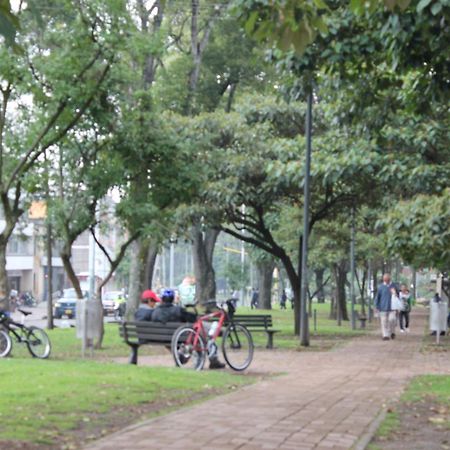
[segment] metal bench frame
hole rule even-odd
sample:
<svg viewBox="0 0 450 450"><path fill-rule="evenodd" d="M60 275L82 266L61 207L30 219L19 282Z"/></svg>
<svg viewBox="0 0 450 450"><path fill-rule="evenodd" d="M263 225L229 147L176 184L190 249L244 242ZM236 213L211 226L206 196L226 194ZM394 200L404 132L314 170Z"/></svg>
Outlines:
<svg viewBox="0 0 450 450"><path fill-rule="evenodd" d="M236 314L234 317L234 321L243 325L248 328L250 332L265 332L268 338L266 346L267 349L273 349L273 335L281 331L272 329L273 323L271 314L260 314L252 315Z"/></svg>
<svg viewBox="0 0 450 450"><path fill-rule="evenodd" d="M121 322L119 329L120 335L131 348L131 353L129 361L130 364L137 364L138 358L138 351L140 346L149 344L158 345L170 346L173 335L177 328L187 323L175 322L169 322L165 324L157 322L139 321Z"/></svg>

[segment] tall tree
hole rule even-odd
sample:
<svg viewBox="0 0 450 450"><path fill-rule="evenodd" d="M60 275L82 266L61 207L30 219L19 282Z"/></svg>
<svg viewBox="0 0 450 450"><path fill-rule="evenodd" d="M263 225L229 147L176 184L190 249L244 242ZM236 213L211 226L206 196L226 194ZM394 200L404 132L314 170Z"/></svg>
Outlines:
<svg viewBox="0 0 450 450"><path fill-rule="evenodd" d="M26 208L27 195L37 189L41 179L34 176L46 150L52 148L72 132L93 102L98 98L99 88L107 77L113 57L112 48L116 39L114 32L123 9L117 4L105 5L95 1L74 7L70 1L62 1L57 10L51 10L51 16L43 12L40 21L27 10L17 12L21 22L21 29L17 34L16 40L23 50L17 54L10 48L0 45L0 199L6 224L0 235L0 297L5 298L0 307L8 309L7 299L8 285L6 269L6 246L15 226ZM43 30L43 22L48 24Z"/></svg>

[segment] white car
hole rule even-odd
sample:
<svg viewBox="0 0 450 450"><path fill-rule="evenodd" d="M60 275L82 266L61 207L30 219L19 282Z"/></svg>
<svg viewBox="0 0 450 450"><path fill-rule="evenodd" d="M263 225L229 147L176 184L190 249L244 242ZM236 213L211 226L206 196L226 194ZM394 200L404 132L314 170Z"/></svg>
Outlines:
<svg viewBox="0 0 450 450"><path fill-rule="evenodd" d="M108 291L103 294L102 299L102 303L105 316L106 315L111 314L109 313L114 314L116 306L116 302L117 298L121 296L123 297L123 292L121 291Z"/></svg>

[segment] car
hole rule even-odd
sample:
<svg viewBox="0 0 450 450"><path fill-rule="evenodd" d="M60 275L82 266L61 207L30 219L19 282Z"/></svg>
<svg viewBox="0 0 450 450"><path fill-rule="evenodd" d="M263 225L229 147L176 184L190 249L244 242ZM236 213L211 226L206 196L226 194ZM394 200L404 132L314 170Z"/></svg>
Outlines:
<svg viewBox="0 0 450 450"><path fill-rule="evenodd" d="M115 313L116 306L116 301L119 297L123 297L123 292L121 291L108 291L103 294L102 299L102 303L105 316L106 315Z"/></svg>
<svg viewBox="0 0 450 450"><path fill-rule="evenodd" d="M76 314L76 301L79 299L74 288L70 288L68 289L64 289L61 297L55 302L54 307L54 318L59 319L66 315L69 318L75 318ZM88 297L87 291L82 291L84 298Z"/></svg>

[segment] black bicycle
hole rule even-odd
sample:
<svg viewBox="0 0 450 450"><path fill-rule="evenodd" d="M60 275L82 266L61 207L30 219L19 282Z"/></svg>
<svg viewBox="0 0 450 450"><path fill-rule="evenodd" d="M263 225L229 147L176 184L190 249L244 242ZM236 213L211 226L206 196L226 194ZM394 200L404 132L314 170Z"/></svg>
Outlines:
<svg viewBox="0 0 450 450"><path fill-rule="evenodd" d="M12 349L14 339L17 344L25 344L32 356L41 359L45 359L49 357L51 350L51 345L49 337L41 328L33 326L27 326L23 323L16 322L3 312L0 312L0 357L5 357L9 355ZM17 309L23 314L23 319L33 313L21 309Z"/></svg>

